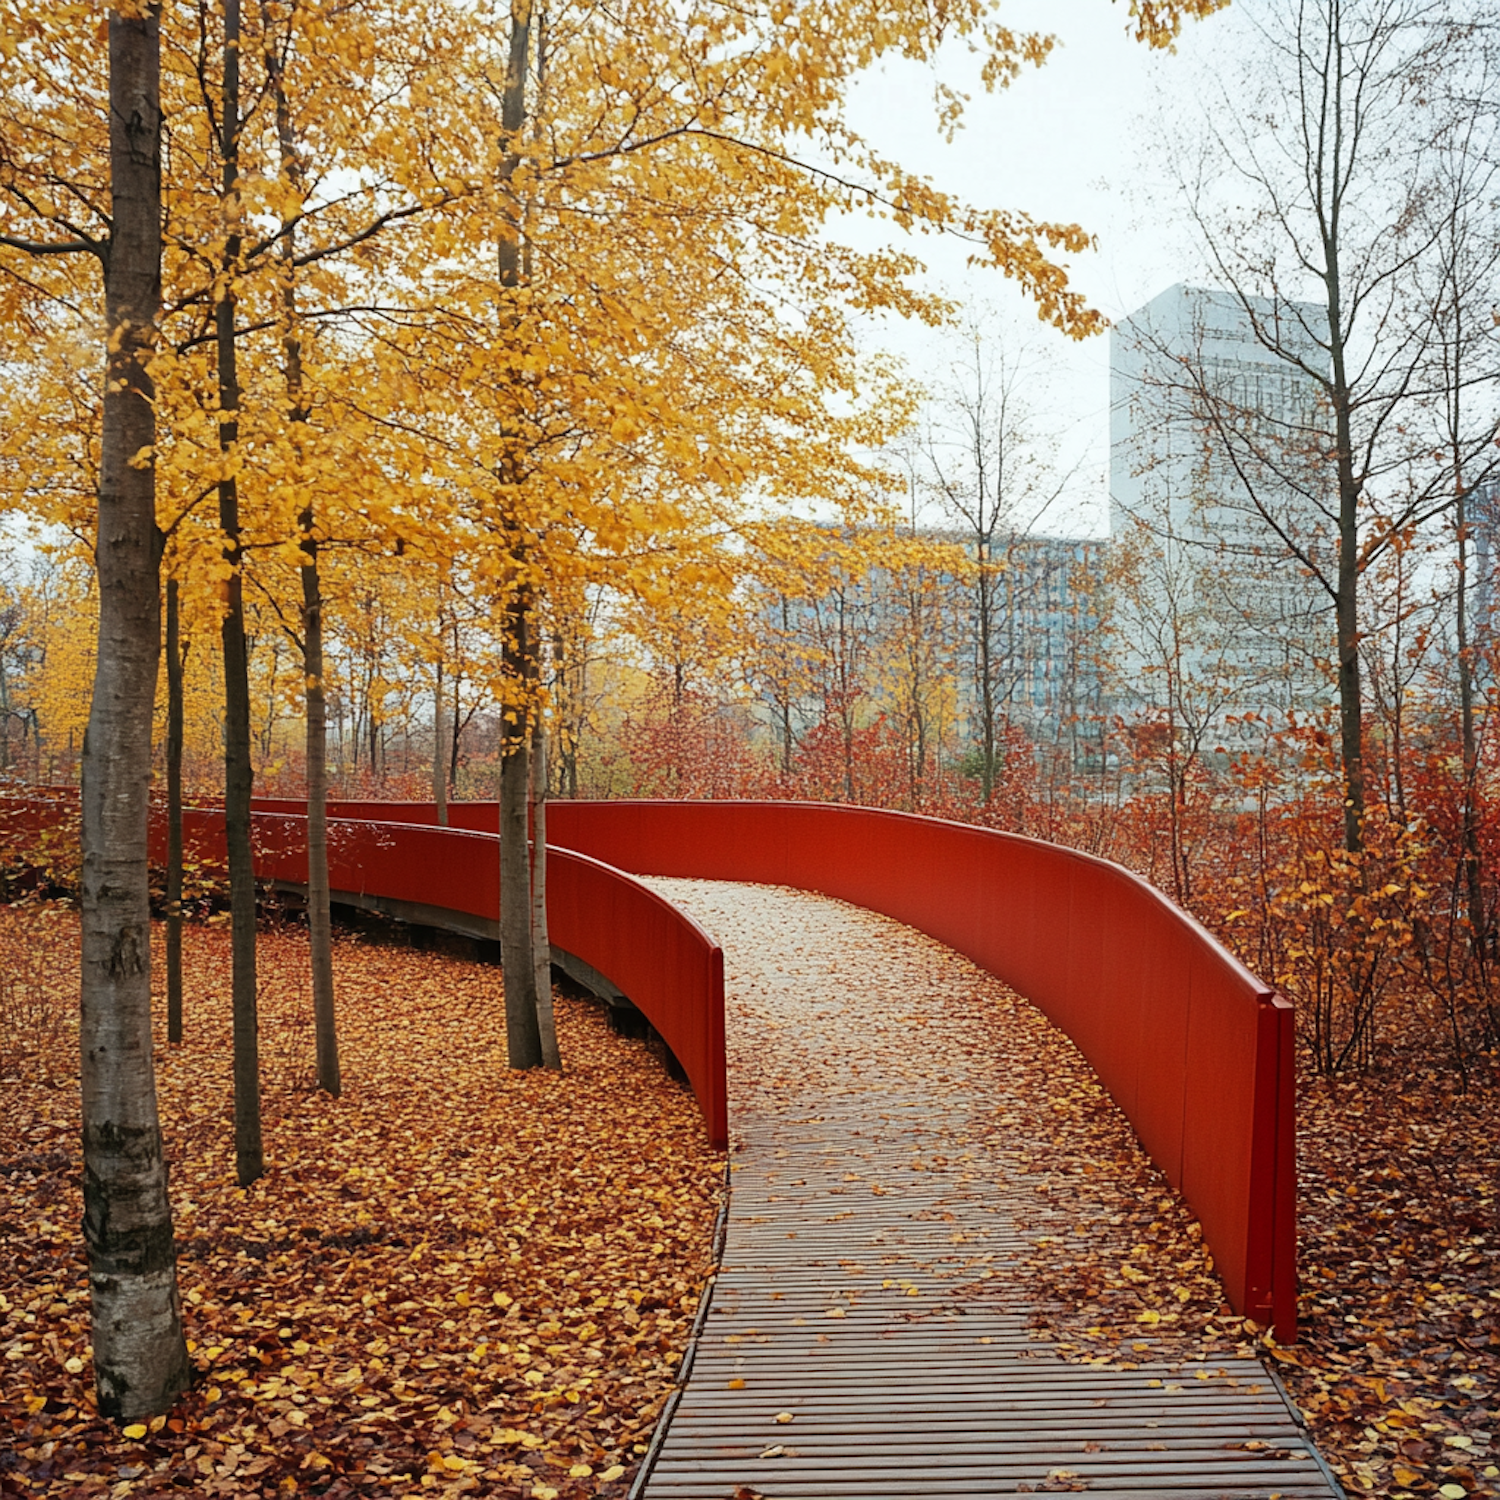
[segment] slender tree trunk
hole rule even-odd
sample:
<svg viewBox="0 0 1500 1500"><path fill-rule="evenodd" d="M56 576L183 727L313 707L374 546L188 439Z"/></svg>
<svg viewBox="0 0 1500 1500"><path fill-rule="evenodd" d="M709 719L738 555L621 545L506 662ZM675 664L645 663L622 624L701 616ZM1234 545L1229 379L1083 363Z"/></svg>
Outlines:
<svg viewBox="0 0 1500 1500"><path fill-rule="evenodd" d="M792 690L790 677L787 677L777 700L777 705L781 722L782 774L790 779L793 764L794 742L792 723ZM780 597L782 633L782 650L788 650L791 636L789 597L783 593ZM784 659L781 670L787 670L789 663Z"/></svg>
<svg viewBox="0 0 1500 1500"><path fill-rule="evenodd" d="M983 802L987 807L992 798L997 777L996 728L996 708L993 674L993 576L990 571L989 544L981 537L978 548L979 583L978 598L978 673L982 719L981 752L981 782Z"/></svg>
<svg viewBox="0 0 1500 1500"><path fill-rule="evenodd" d="M532 940L539 1029L543 1066L559 1071L562 1065L556 1033L551 975L551 953L547 919L546 898L547 851L546 843L547 760L547 736L544 722L539 713L532 731L530 767L531 789L531 862L530 875Z"/></svg>
<svg viewBox="0 0 1500 1500"><path fill-rule="evenodd" d="M1347 853L1362 852L1366 801L1363 751L1361 667L1359 654L1360 636L1358 611L1360 482L1355 474L1349 384L1345 346L1336 216L1324 238L1325 287L1331 350L1331 383L1329 391L1334 414L1339 513L1338 536L1339 548L1335 606L1336 645L1340 728L1340 753L1344 795L1344 842Z"/></svg>
<svg viewBox="0 0 1500 1500"><path fill-rule="evenodd" d="M1482 859L1476 789L1478 766L1478 747L1474 709L1473 649L1469 634L1467 600L1468 538L1467 498L1460 483L1457 496L1456 527L1458 543L1458 571L1456 609L1463 787L1462 800L1462 838L1465 892L1472 950L1483 960L1487 954L1487 927L1482 888Z"/></svg>
<svg viewBox="0 0 1500 1500"><path fill-rule="evenodd" d="M165 748L167 793L168 845L165 898L166 928L165 936L168 1042L175 1045L183 1042L182 967L183 815L182 768L184 733L184 658L181 644L179 582L173 577L166 584L167 619L166 638L168 689L167 735Z"/></svg>
<svg viewBox="0 0 1500 1500"><path fill-rule="evenodd" d="M528 816L529 765L528 690L531 673L530 600L519 588L506 609L504 652L505 677L520 700L503 704L502 717L499 801L501 885L501 936L509 1066L516 1068L533 1068L544 1064L539 1022L532 934Z"/></svg>
<svg viewBox="0 0 1500 1500"><path fill-rule="evenodd" d="M331 910L328 865L327 818L327 722L321 581L315 510L309 496L299 512L302 648L304 686L309 940L318 1087L335 1098L342 1092L331 947ZM295 220L284 217L280 242L283 367L289 433L299 464L305 451L304 435L308 418L303 389L303 354L297 297ZM265 7L265 65L273 94L281 174L301 202L304 191L303 175L286 87L282 56L277 52Z"/></svg>
<svg viewBox="0 0 1500 1500"><path fill-rule="evenodd" d="M231 470L219 483L220 524L231 573L226 585L226 607L222 627L225 686L225 818L231 898L234 1111L237 1179L242 1187L254 1182L264 1171L260 1116L256 974L256 902L251 835L252 766L248 659L243 606L243 563L237 482ZM241 34L239 0L224 0L224 64L221 109L224 206L231 228L224 251L224 284L216 309L221 451L228 457L237 445L239 394L237 367L235 277L242 245L238 229L240 98L239 54Z"/></svg>
<svg viewBox="0 0 1500 1500"><path fill-rule="evenodd" d="M1358 610L1358 541L1356 520L1357 494L1351 482L1347 487L1341 473L1341 514L1337 593L1335 602L1340 728L1340 751L1344 794L1344 841L1347 852L1358 853L1362 850L1366 800L1363 752L1360 641Z"/></svg>
<svg viewBox="0 0 1500 1500"><path fill-rule="evenodd" d="M450 797L456 797L457 777L459 766L459 756L462 728L460 694L461 678L456 673L453 680L451 731L448 748L448 789ZM457 628L455 624L455 641L457 636Z"/></svg>
<svg viewBox="0 0 1500 1500"><path fill-rule="evenodd" d="M153 1069L147 848L152 722L160 646L160 534L155 521L154 392L149 370L161 297L160 90L159 8L153 4L134 17L108 14L110 157L112 208L110 251L104 267L107 365L103 401L96 557L99 603L96 673L82 760L82 943L80 1026L84 1232L89 1264L91 1331L99 1411L124 1422L165 1411L191 1380L176 1280L175 1247Z"/></svg>
<svg viewBox="0 0 1500 1500"><path fill-rule="evenodd" d="M516 1068L538 1067L543 1063L533 956L528 825L529 718L536 665L531 592L524 576L527 562L520 539L518 518L509 515L506 526L518 575L505 604L502 645L502 673L509 700L502 703L499 803L501 882L501 935L509 1065ZM529 0L513 0L507 78L502 100L502 129L506 154L502 174L507 187L519 160L517 149L526 120L526 82L532 6ZM500 285L509 294L520 288L520 215L510 192L508 219L500 234L497 254ZM507 456L507 491L518 490L515 460ZM508 305L501 310L504 321L513 317Z"/></svg>
<svg viewBox="0 0 1500 1500"><path fill-rule="evenodd" d="M434 748L432 766L432 789L438 824L447 827L449 820L447 802L447 749L445 743L445 712L443 700L443 663L440 656L435 666L434 711L433 729L434 735ZM438 637L440 647L442 640L442 628L440 619Z"/></svg>
<svg viewBox="0 0 1500 1500"><path fill-rule="evenodd" d="M299 518L305 562L302 567L306 729L308 908L318 1087L336 1098L342 1091L332 960L331 913L327 828L326 713L321 583L313 513L309 506Z"/></svg>

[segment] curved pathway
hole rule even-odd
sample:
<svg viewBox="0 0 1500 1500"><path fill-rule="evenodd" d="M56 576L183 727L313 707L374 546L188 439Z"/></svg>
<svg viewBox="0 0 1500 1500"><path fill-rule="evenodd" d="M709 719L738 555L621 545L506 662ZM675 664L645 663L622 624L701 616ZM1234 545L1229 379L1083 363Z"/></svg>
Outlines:
<svg viewBox="0 0 1500 1500"><path fill-rule="evenodd" d="M729 1028L732 1189L723 1264L682 1395L644 1492L652 1500L773 1500L1085 1492L1098 1496L1329 1497L1338 1495L1279 1388L1256 1360L1130 1367L1069 1363L1029 1334L1022 1252L1036 1253L1021 1224L1036 1222L1036 1197L1013 1182L1048 1100L1017 1098L1003 1054L995 981L949 950L883 917L805 892L656 878L648 882L699 919L724 946Z"/></svg>

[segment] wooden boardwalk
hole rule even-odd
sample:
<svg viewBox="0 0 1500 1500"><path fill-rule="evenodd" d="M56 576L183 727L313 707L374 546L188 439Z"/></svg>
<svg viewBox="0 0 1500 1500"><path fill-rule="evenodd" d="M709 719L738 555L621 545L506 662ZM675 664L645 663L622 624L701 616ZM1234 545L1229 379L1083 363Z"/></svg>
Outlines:
<svg viewBox="0 0 1500 1500"><path fill-rule="evenodd" d="M1079 1492L1118 1497L1336 1497L1340 1493L1309 1444L1279 1386L1256 1360L1114 1368L1068 1362L1027 1334L1027 1309L1006 1262L1028 1246L1015 1221L1024 1189L1004 1185L1024 1140L993 1127L1001 1059L972 1041L984 1017L972 970L961 959L880 917L800 894L675 880L654 882L714 931L725 949L730 1011L732 1178L724 1261L680 1397L643 1490L649 1500L780 1500Z"/></svg>

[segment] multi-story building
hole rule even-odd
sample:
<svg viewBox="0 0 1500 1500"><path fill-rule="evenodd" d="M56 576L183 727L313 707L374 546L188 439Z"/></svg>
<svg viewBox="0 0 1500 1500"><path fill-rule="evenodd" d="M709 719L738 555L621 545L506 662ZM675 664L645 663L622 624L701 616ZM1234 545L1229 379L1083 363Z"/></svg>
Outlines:
<svg viewBox="0 0 1500 1500"><path fill-rule="evenodd" d="M1326 442L1320 381L1319 308L1305 303L1242 302L1230 294L1178 284L1143 306L1113 329L1111 352L1111 539L1120 550L1123 582L1112 602L1116 675L1125 686L1121 709L1168 709L1222 727L1229 718L1251 714L1273 720L1326 703L1333 630L1330 604L1307 565L1330 545L1321 489L1327 466L1316 461Z"/></svg>
<svg viewBox="0 0 1500 1500"><path fill-rule="evenodd" d="M1103 695L1099 631L1101 623L1107 541L1101 538L1066 538L1020 533L996 540L990 549L992 593L988 663L993 696L1000 716L1025 729L1032 738L1044 742L1069 737L1071 727L1098 718ZM971 721L980 712L981 648L976 579L953 580L968 595L962 651L968 666L959 702ZM961 546L972 559L978 554L976 544L957 533L936 533L941 539Z"/></svg>
<svg viewBox="0 0 1500 1500"><path fill-rule="evenodd" d="M925 570L926 601L921 622L928 669L951 685L953 730L961 742L980 742L987 698L997 729L1008 723L1039 743L1067 742L1083 754L1102 711L1101 623L1106 539L1062 538L1019 533L995 536L985 548L986 566L980 571L979 544L972 534L950 529L925 529L917 539L966 555L971 567L939 565ZM911 577L879 568L846 580L834 579L821 598L767 600L766 625L775 644L773 665L760 673L768 716L784 739L857 690L874 710L882 705L881 663L912 650Z"/></svg>

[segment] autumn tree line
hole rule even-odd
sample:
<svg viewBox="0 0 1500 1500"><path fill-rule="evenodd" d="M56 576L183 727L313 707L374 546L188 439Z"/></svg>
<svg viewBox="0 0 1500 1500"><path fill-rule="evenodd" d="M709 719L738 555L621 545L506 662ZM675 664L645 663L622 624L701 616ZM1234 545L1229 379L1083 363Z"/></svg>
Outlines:
<svg viewBox="0 0 1500 1500"><path fill-rule="evenodd" d="M236 1153L242 1184L265 1169L257 1102L254 899L249 813L264 700L252 692L252 655L291 661L308 807L312 957L321 1085L339 1088L327 954L325 811L329 671L361 611L424 619L435 699L461 586L491 649L468 673L496 708L505 951L505 1008L512 1064L546 1061L532 947L527 808L546 749L544 669L560 627L607 597L613 614L714 627L746 573L784 561L791 500L859 521L886 488L876 454L905 422L914 398L896 372L858 353L851 323L871 310L938 321L948 308L912 287L910 254L854 252L824 230L839 212L864 212L967 241L976 259L1012 277L1062 333L1083 337L1101 324L1054 261L1089 244L1083 229L962 203L868 147L845 117L850 80L883 55L929 60L950 39L981 50L990 87L1045 61L1053 39L1007 30L978 2L933 9L857 5L589 7L297 0L32 4L0 3L0 498L59 567L88 570L95 633L71 612L44 632L48 662L72 652L90 707L80 744L84 1188L95 1371L101 1411L128 1421L165 1408L190 1379L153 1082L147 821L156 763L170 812L185 794L191 675L213 658L232 910ZM1131 0L1128 26L1158 47L1215 0Z"/></svg>
<svg viewBox="0 0 1500 1500"><path fill-rule="evenodd" d="M1489 646L1474 613L1474 498L1495 469L1493 77L1485 17L1411 0L1297 0L1246 7L1263 43L1169 154L1211 273L1249 308L1319 301L1318 358L1264 317L1255 336L1319 386L1318 419L1275 433L1185 363L1177 376L1274 560L1315 581L1325 597L1326 712L1247 727L1245 712L1187 713L1191 684L1164 658L1155 702L1129 715L1085 694L1050 730L1019 714L1005 679L1018 547L1043 523L1051 477L1030 465L1007 385L976 365L947 435L933 435L917 389L855 338L869 312L944 322L955 309L915 287L912 254L842 246L835 220L851 211L966 240L978 261L1013 278L1055 330L1082 338L1104 327L1056 262L1089 246L1083 229L963 203L872 150L847 123L849 83L883 55L927 60L953 39L980 48L992 87L1045 60L1053 39L1009 31L978 1L933 9L852 4L591 8L522 0L487 10L440 0L271 0L93 5L0 0L0 500L20 535L0 605L0 742L13 774L81 781L82 1022L85 1212L100 1410L127 1420L164 1409L189 1380L152 1067L148 805L211 795L225 808L234 968L236 1168L243 1184L266 1169L258 1106L252 791L288 790L308 799L310 943L321 1087L341 1086L328 930L325 806L331 790L499 798L508 1057L519 1068L555 1063L527 823L548 791L845 797L984 821L1078 844L1151 874L1298 1000L1310 1053L1327 1072L1379 1062L1403 1013L1464 1077L1488 1076L1500 1031L1493 985L1500 942ZM1078 598L1098 649L1077 671L1107 675L1109 598L1140 581L1118 562ZM1131 0L1129 25L1154 46L1217 0ZM1274 493L1312 472L1316 536L1279 526ZM179 867L158 894L175 929L183 896ZM904 510L920 495L941 518L938 538Z"/></svg>

